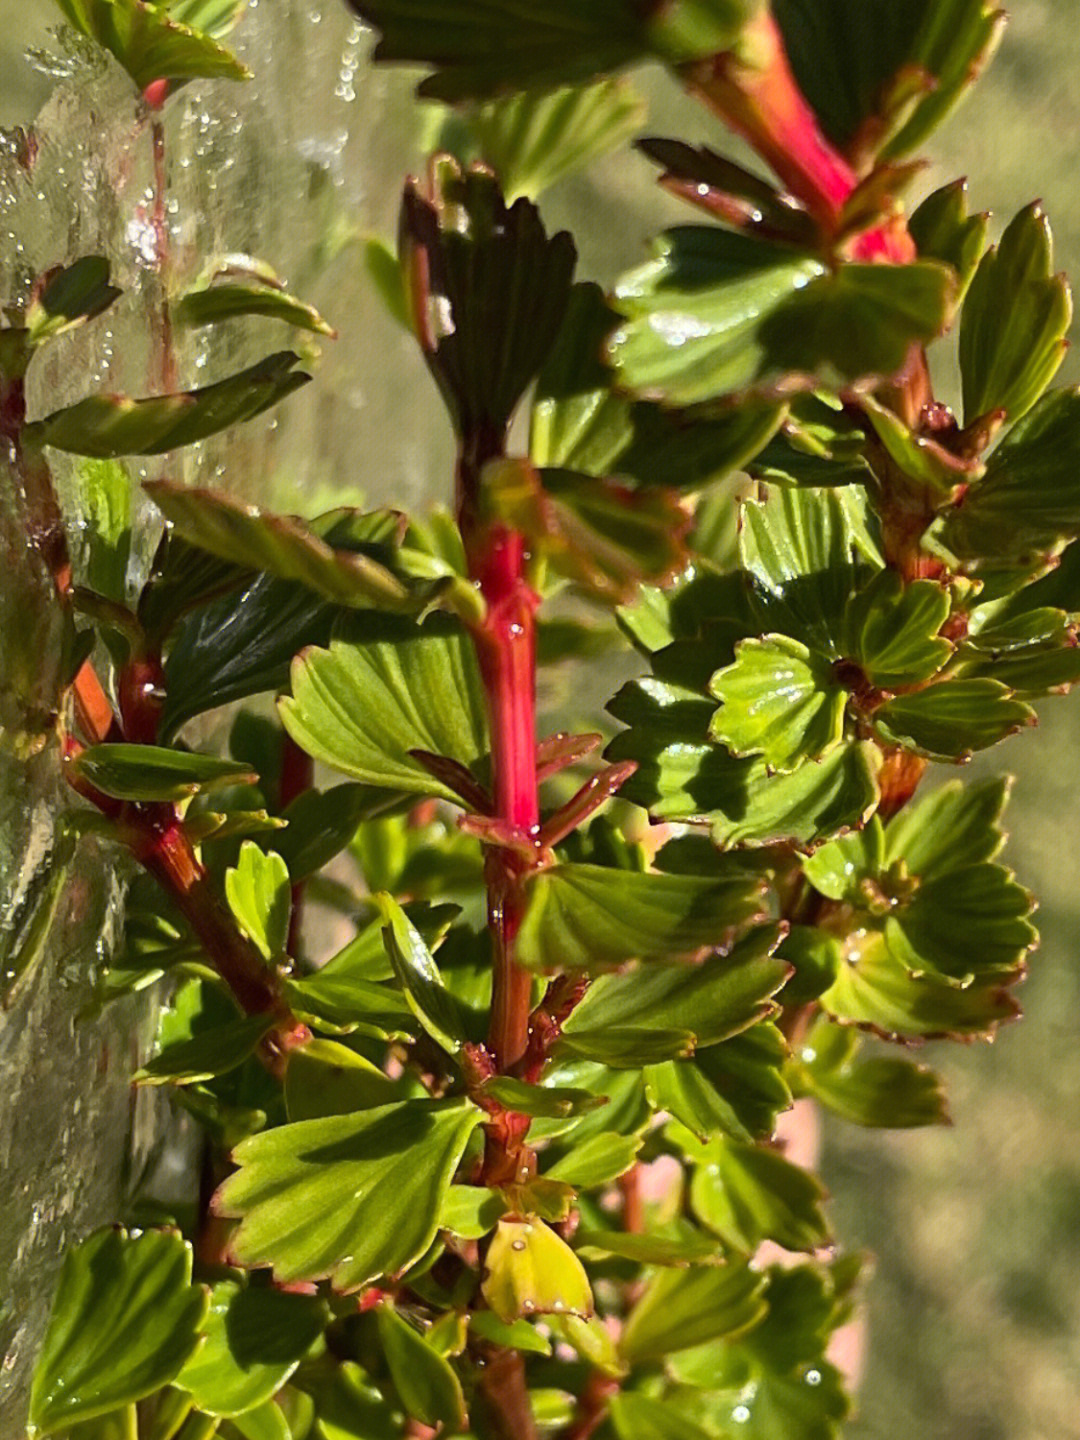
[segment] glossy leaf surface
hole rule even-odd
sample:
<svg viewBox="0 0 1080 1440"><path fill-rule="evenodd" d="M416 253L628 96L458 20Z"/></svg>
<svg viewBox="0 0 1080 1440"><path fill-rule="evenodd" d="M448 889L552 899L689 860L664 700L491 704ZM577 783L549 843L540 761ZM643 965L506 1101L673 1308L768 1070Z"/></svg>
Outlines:
<svg viewBox="0 0 1080 1440"><path fill-rule="evenodd" d="M547 1313L576 1315L586 1318L593 1313L593 1297L586 1273L578 1257L552 1229L538 1219L507 1217L500 1220L487 1254L482 1293L493 1312L506 1323Z"/></svg>
<svg viewBox="0 0 1080 1440"><path fill-rule="evenodd" d="M72 757L68 763L71 773L103 793L116 799L135 801L180 801L201 792L254 779L247 764L198 753L155 746L118 743L90 746Z"/></svg>
<svg viewBox="0 0 1080 1440"><path fill-rule="evenodd" d="M250 71L213 37L227 30L243 10L246 0L233 0L226 6L205 3L152 4L142 0L56 0L67 19L84 34L109 50L126 70L140 91L159 78L179 82L200 78L250 79Z"/></svg>

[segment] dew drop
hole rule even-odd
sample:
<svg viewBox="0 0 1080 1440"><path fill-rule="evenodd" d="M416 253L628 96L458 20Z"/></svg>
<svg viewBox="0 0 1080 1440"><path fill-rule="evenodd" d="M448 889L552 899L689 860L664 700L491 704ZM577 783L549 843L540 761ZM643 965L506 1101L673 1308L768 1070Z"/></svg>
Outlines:
<svg viewBox="0 0 1080 1440"><path fill-rule="evenodd" d="M522 1252L526 1250L527 1246L525 1240L516 1240L512 1242L512 1249L517 1252Z"/></svg>

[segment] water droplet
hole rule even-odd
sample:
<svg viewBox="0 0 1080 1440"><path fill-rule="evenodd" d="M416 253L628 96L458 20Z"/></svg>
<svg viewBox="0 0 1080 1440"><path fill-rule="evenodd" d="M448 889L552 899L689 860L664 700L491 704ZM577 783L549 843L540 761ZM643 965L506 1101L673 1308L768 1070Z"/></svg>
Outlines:
<svg viewBox="0 0 1080 1440"><path fill-rule="evenodd" d="M822 1378L821 1372L815 1369L812 1369L807 1372L805 1377L806 1383L812 1386L820 1385Z"/></svg>
<svg viewBox="0 0 1080 1440"><path fill-rule="evenodd" d="M751 1417L751 1413L747 1405L739 1404L732 1410L732 1420L736 1423L743 1424L748 1422Z"/></svg>
<svg viewBox="0 0 1080 1440"><path fill-rule="evenodd" d="M512 1242L512 1249L517 1252L524 1252L527 1248L525 1240L516 1240Z"/></svg>

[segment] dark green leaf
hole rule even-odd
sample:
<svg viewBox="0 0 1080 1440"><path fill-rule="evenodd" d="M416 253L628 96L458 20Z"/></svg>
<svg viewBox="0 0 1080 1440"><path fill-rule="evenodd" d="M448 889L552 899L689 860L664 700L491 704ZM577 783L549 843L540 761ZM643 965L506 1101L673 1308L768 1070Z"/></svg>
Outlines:
<svg viewBox="0 0 1080 1440"><path fill-rule="evenodd" d="M986 253L969 288L962 313L959 352L963 385L964 415L967 423L1000 408L1014 421L1022 417L1046 389L1064 358L1067 332L1072 318L1071 292L1064 278L1053 273L1051 229L1040 206L1036 204L1020 212L1006 229L999 245Z"/></svg>
<svg viewBox="0 0 1080 1440"><path fill-rule="evenodd" d="M472 643L457 625L436 615L421 626L408 621L361 616L327 649L308 649L292 666L292 696L279 704L284 726L294 740L312 756L365 783L462 803L454 791L434 776L409 753L418 750L450 758L469 768L487 754L485 702Z"/></svg>
<svg viewBox="0 0 1080 1440"><path fill-rule="evenodd" d="M252 279L215 284L187 293L176 306L174 314L181 324L193 327L201 327L239 316L259 316L279 320L298 328L333 338L337 334L317 310L301 301L279 285Z"/></svg>
<svg viewBox="0 0 1080 1440"><path fill-rule="evenodd" d="M481 1113L463 1100L401 1102L350 1115L298 1122L269 1130L242 1142L233 1153L239 1170L225 1182L215 1201L219 1213L242 1217L231 1247L237 1261L247 1265L269 1264L283 1282L331 1277L337 1289L353 1290L382 1275L396 1273L419 1258L435 1238L441 1201Z"/></svg>
<svg viewBox="0 0 1080 1440"><path fill-rule="evenodd" d="M266 843L284 859L293 883L301 881L320 870L348 846L361 822L387 808L386 794L358 784L337 785L326 791L306 790L290 803L281 816L287 827Z"/></svg>
<svg viewBox="0 0 1080 1440"><path fill-rule="evenodd" d="M413 326L460 437L501 436L521 398L543 364L559 330L568 301L577 251L566 232L548 238L535 206L523 198L508 208L491 173L478 167L462 174L453 162L445 158L435 167L433 199L426 199L411 183L405 190L401 221L402 263L412 288L409 298Z"/></svg>
<svg viewBox="0 0 1080 1440"><path fill-rule="evenodd" d="M1015 970L1039 938L1028 918L1033 908L1032 898L1003 867L995 864L980 864L952 870L935 880L925 880L908 904L898 908L886 919L885 936L890 950L914 975L933 974L963 986L975 979Z"/></svg>
<svg viewBox="0 0 1080 1440"><path fill-rule="evenodd" d="M606 1104L606 1098L585 1090L568 1087L528 1084L511 1076L498 1076L484 1083L479 1093L496 1101L510 1111L535 1117L556 1118L580 1115L596 1109Z"/></svg>
<svg viewBox="0 0 1080 1440"><path fill-rule="evenodd" d="M541 970L600 969L618 966L633 958L670 961L724 943L727 927L751 921L760 914L761 892L754 878L734 872L717 881L686 876L643 874L591 865L563 864L539 871L529 882L529 904L518 938L518 957L522 964Z"/></svg>
<svg viewBox="0 0 1080 1440"><path fill-rule="evenodd" d="M794 924L778 950L779 956L791 964L795 972L784 987L783 999L786 1004L803 1005L815 1000L835 980L842 957L840 943L836 938L815 927ZM826 851L833 851L843 841L821 847ZM876 826L878 817L872 817L865 829ZM817 851L810 859L815 860L822 851Z"/></svg>
<svg viewBox="0 0 1080 1440"><path fill-rule="evenodd" d="M414 1014L434 1041L450 1054L458 1054L466 1038L461 1017L453 997L446 988L432 955L419 931L398 903L387 892L379 892L373 898L383 920L383 941L396 977Z"/></svg>
<svg viewBox="0 0 1080 1440"><path fill-rule="evenodd" d="M316 1401L319 1429L311 1434L327 1440L401 1440L401 1415L368 1381L364 1371L353 1362L345 1361L326 1374L312 1376L304 1382Z"/></svg>
<svg viewBox="0 0 1080 1440"><path fill-rule="evenodd" d="M961 558L1005 561L1049 551L1060 542L1080 533L1080 388L1070 387L1048 393L1008 434L989 460L985 479L945 515L942 536L947 546Z"/></svg>
<svg viewBox="0 0 1080 1440"><path fill-rule="evenodd" d="M396 1390L407 1413L425 1425L460 1430L466 1423L465 1402L460 1382L447 1360L437 1353L417 1331L388 1304L382 1303L376 1309L378 1332L383 1354Z"/></svg>
<svg viewBox="0 0 1080 1440"><path fill-rule="evenodd" d="M642 1393L628 1392L614 1396L609 1411L619 1440L710 1440L710 1433L680 1414L665 1401L650 1398Z"/></svg>
<svg viewBox="0 0 1080 1440"><path fill-rule="evenodd" d="M722 704L710 723L710 738L724 744L737 756L760 754L771 772L790 773L807 759L816 759L834 750L843 738L847 692L835 681L830 664L798 641L783 635L768 635L758 639L745 639L736 648L736 663L714 674L709 690Z"/></svg>
<svg viewBox="0 0 1080 1440"><path fill-rule="evenodd" d="M177 1231L148 1231L130 1235L122 1229L101 1229L66 1254L30 1391L29 1435L48 1435L129 1404L171 1383L195 1348L208 1306L207 1291L191 1284L192 1253Z"/></svg>
<svg viewBox="0 0 1080 1440"><path fill-rule="evenodd" d="M102 257L85 257L66 267L58 267L40 279L26 308L24 320L29 345L36 346L97 316L110 307L122 292L110 283L110 263Z"/></svg>
<svg viewBox="0 0 1080 1440"><path fill-rule="evenodd" d="M216 42L215 35L226 32L245 6L237 0L225 5L209 3L172 3L167 7L142 0L56 0L68 21L85 35L112 52L141 91L159 78L180 82L198 78L243 80L250 78L250 71L229 51ZM213 24L209 32L203 28L208 20Z"/></svg>
<svg viewBox="0 0 1080 1440"><path fill-rule="evenodd" d="M402 1086L388 1077L375 1065L344 1045L331 1040L314 1039L289 1053L285 1079L285 1102L289 1121L297 1121L349 1114L387 1104L402 1098Z"/></svg>
<svg viewBox="0 0 1080 1440"><path fill-rule="evenodd" d="M925 689L894 698L874 712L874 723L886 738L908 744L918 751L936 758L961 760L978 750L991 746L1006 736L1036 722L1035 712L998 681L987 679L957 679L934 684Z"/></svg>
<svg viewBox="0 0 1080 1440"><path fill-rule="evenodd" d="M167 1084L182 1085L208 1080L238 1068L253 1054L274 1023L273 1016L255 1015L232 1020L218 1028L201 1031L187 1039L181 1039L167 1044L133 1075L133 1082L151 1085Z"/></svg>
<svg viewBox="0 0 1080 1440"><path fill-rule="evenodd" d="M720 1268L700 1267L686 1271L668 1270L657 1275L631 1312L620 1339L620 1351L631 1364L654 1359L663 1359L671 1353L721 1337L731 1340L759 1323L767 1309L763 1296L765 1278L742 1265L732 1264Z"/></svg>
<svg viewBox="0 0 1080 1440"><path fill-rule="evenodd" d="M911 344L928 342L944 329L954 296L953 272L936 262L920 262L900 267L848 264L830 273L818 258L719 229L685 227L668 232L658 244L658 258L626 277L617 289L617 305L626 320L610 341L610 353L624 386L650 397L685 406L743 390L845 385L869 375L889 376L901 368Z"/></svg>
<svg viewBox="0 0 1080 1440"><path fill-rule="evenodd" d="M140 744L117 743L91 746L70 758L67 763L70 773L103 793L116 799L134 801L180 801L198 793L256 779L244 763L198 753Z"/></svg>
<svg viewBox="0 0 1080 1440"><path fill-rule="evenodd" d="M507 1217L500 1220L487 1254L482 1294L493 1312L507 1324L530 1316L551 1313L577 1315L587 1319L593 1312L593 1297L584 1267L569 1246L551 1229L540 1220Z"/></svg>
<svg viewBox="0 0 1080 1440"><path fill-rule="evenodd" d="M197 1407L210 1415L231 1416L250 1411L275 1395L322 1333L330 1314L324 1302L313 1297L286 1294L267 1287L243 1287L235 1281L223 1280L212 1288L209 1316L203 1328L205 1339L197 1352L187 1362L174 1383L191 1394Z"/></svg>
<svg viewBox="0 0 1080 1440"><path fill-rule="evenodd" d="M107 459L127 455L160 454L199 441L259 415L308 382L311 377L294 369L300 358L291 352L280 352L227 379L200 390L136 400L129 397L104 395L92 396L45 418L33 427L41 442L74 454Z"/></svg>
<svg viewBox="0 0 1080 1440"><path fill-rule="evenodd" d="M725 1123L722 1130L740 1139L768 1139L774 1134L778 1114L790 1108L792 1096L780 1070L788 1054L785 1038L775 1024L760 1022L720 1045L699 1052L692 1061L677 1062L674 1069L681 1071L691 1066L695 1067L714 1092L724 1100L744 1133L739 1133L733 1124Z"/></svg>
<svg viewBox="0 0 1080 1440"><path fill-rule="evenodd" d="M607 80L583 87L565 87L546 93L533 90L479 106L469 118L470 127L478 139L482 158L494 168L508 202L524 195L533 199L563 177L587 165L592 160L621 146L641 128L645 118L646 105L625 82Z"/></svg>

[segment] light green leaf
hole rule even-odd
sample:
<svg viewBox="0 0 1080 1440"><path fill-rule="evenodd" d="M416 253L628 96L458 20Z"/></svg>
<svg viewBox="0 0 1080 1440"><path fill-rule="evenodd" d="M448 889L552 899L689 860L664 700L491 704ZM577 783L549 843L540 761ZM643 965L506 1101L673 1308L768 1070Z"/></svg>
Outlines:
<svg viewBox="0 0 1080 1440"><path fill-rule="evenodd" d="M491 1310L478 1310L471 1315L469 1323L469 1334L480 1339L527 1354L532 1353L548 1356L552 1353L551 1342L526 1320L519 1320L509 1324L501 1320Z"/></svg>
<svg viewBox="0 0 1080 1440"><path fill-rule="evenodd" d="M631 959L671 961L723 943L728 927L750 922L760 915L761 889L753 877L734 871L721 879L639 873L583 864L560 864L538 872L529 881L528 906L518 938L519 962L540 970L598 969L616 967Z"/></svg>
<svg viewBox="0 0 1080 1440"><path fill-rule="evenodd" d="M124 468L116 461L83 460L76 468L76 477L80 526L77 548L82 554L82 582L92 591L119 604L124 603L126 596L126 578L131 546L131 483Z"/></svg>
<svg viewBox="0 0 1080 1440"><path fill-rule="evenodd" d="M336 332L315 308L302 302L279 283L269 283L253 277L242 280L220 282L188 292L175 307L174 314L180 324L195 328L214 324L226 319L244 316L258 316L279 320L297 328L332 338L336 337Z"/></svg>
<svg viewBox="0 0 1080 1440"><path fill-rule="evenodd" d="M985 213L967 214L968 187L966 180L961 179L932 192L915 210L908 221L908 228L920 256L925 259L935 259L949 265L957 274L962 300L974 275L985 249L989 216Z"/></svg>
<svg viewBox="0 0 1080 1440"><path fill-rule="evenodd" d="M32 1436L49 1435L134 1402L172 1382L196 1346L209 1303L206 1290L191 1284L192 1250L176 1231L153 1231L131 1234L119 1228L100 1230L68 1252L60 1276L31 1388L28 1433Z"/></svg>
<svg viewBox="0 0 1080 1440"><path fill-rule="evenodd" d="M933 974L964 987L979 978L1016 970L1039 937L1028 917L1033 911L1033 900L1004 867L994 864L980 864L954 869L936 879L924 881L907 905L899 907L886 918L885 934L888 947L913 975Z"/></svg>
<svg viewBox="0 0 1080 1440"><path fill-rule="evenodd" d="M291 908L290 878L285 863L277 853L264 851L252 841L248 840L242 844L237 866L226 870L225 891L229 906L244 931L255 944L265 960L271 961L284 954L287 949Z"/></svg>
<svg viewBox="0 0 1080 1440"><path fill-rule="evenodd" d="M959 337L959 355L963 386L964 416L967 423L996 410L1005 410L1012 421L1020 419L1043 393L1061 364L1066 348L1065 336L1072 318L1071 292L1064 277L1054 274L1051 231L1040 205L1035 204L1019 212L1007 228L998 246L987 251L969 288L962 313Z"/></svg>
<svg viewBox="0 0 1080 1440"><path fill-rule="evenodd" d="M497 1076L483 1084L479 1093L496 1101L510 1111L535 1117L560 1118L579 1115L599 1108L606 1103L606 1098L585 1090L557 1086L530 1084L510 1076Z"/></svg>
<svg viewBox="0 0 1080 1440"><path fill-rule="evenodd" d="M496 171L506 198L510 202L523 195L534 199L557 181L627 142L644 124L647 106L624 81L605 80L585 87L564 87L548 92L533 90L484 103L469 116L469 124L479 143L482 157Z"/></svg>
<svg viewBox="0 0 1080 1440"><path fill-rule="evenodd" d="M198 753L142 744L112 743L87 747L66 761L70 774L112 798L133 801L181 801L201 792L256 780L247 764Z"/></svg>
<svg viewBox="0 0 1080 1440"><path fill-rule="evenodd" d="M282 1125L243 1141L233 1153L239 1170L226 1181L214 1202L219 1213L242 1219L231 1245L236 1260L243 1265L269 1264L282 1282L330 1277L336 1288L348 1291L414 1263L436 1238L441 1202L481 1113L464 1100L406 1101L348 1115Z"/></svg>
<svg viewBox="0 0 1080 1440"><path fill-rule="evenodd" d="M376 1066L348 1047L335 1041L316 1038L289 1053L285 1079L285 1102L289 1121L297 1121L349 1114L387 1104L402 1097L400 1085L388 1077Z"/></svg>
<svg viewBox="0 0 1080 1440"><path fill-rule="evenodd" d="M676 1411L668 1403L637 1392L628 1392L614 1396L610 1406L610 1414L619 1440L710 1440L710 1433Z"/></svg>
<svg viewBox="0 0 1080 1440"><path fill-rule="evenodd" d="M503 1217L500 1221L486 1256L486 1266L481 1292L493 1312L506 1323L541 1314L570 1314L588 1318L594 1312L592 1292L583 1266L569 1246L549 1227L537 1219Z"/></svg>
<svg viewBox="0 0 1080 1440"><path fill-rule="evenodd" d="M610 1183L632 1167L642 1144L642 1137L635 1135L626 1136L610 1133L600 1133L583 1140L574 1139L567 1153L544 1171L544 1178L563 1182L578 1188L593 1188Z"/></svg>
<svg viewBox="0 0 1080 1440"><path fill-rule="evenodd" d="M667 1267L684 1268L690 1265L719 1259L718 1246L712 1238L687 1227L687 1232L677 1237L662 1235L579 1229L574 1234L575 1243L580 1251L628 1259L640 1264Z"/></svg>
<svg viewBox="0 0 1080 1440"><path fill-rule="evenodd" d="M449 1187L443 1199L439 1219L440 1227L466 1239L480 1239L492 1230L506 1211L507 1202L503 1192L480 1186L454 1184Z"/></svg>
<svg viewBox="0 0 1080 1440"><path fill-rule="evenodd" d="M821 1205L827 1194L814 1176L785 1159L774 1150L717 1137L699 1155L689 1152L696 1163L690 1189L690 1205L697 1218L729 1247L750 1257L767 1238L792 1251L813 1251L830 1242L831 1233Z"/></svg>
<svg viewBox="0 0 1080 1440"><path fill-rule="evenodd" d="M198 1409L216 1416L232 1416L251 1410L275 1395L322 1333L330 1314L325 1302L314 1297L286 1294L268 1287L243 1287L235 1281L225 1280L214 1285L202 1345L187 1362L174 1383L191 1394Z"/></svg>
<svg viewBox="0 0 1080 1440"><path fill-rule="evenodd" d="M656 1276L629 1315L618 1345L622 1354L631 1364L667 1357L671 1353L722 1337L731 1341L760 1322L767 1310L763 1295L766 1279L739 1263L719 1267L699 1267L685 1271L665 1270Z"/></svg>
<svg viewBox="0 0 1080 1440"><path fill-rule="evenodd" d="M407 1413L424 1424L434 1427L446 1426L451 1431L463 1429L467 1421L464 1398L460 1382L448 1361L436 1352L417 1331L388 1304L382 1303L376 1309L378 1333L383 1354L396 1390Z"/></svg>
<svg viewBox="0 0 1080 1440"><path fill-rule="evenodd" d="M40 442L74 454L106 459L129 455L161 454L206 438L259 415L308 382L311 376L294 370L300 358L292 352L280 352L227 379L200 390L141 399L110 395L91 396L28 427Z"/></svg>
<svg viewBox="0 0 1080 1440"><path fill-rule="evenodd" d="M291 1440L289 1428L282 1410L273 1400L266 1400L257 1407L222 1421L217 1432L222 1440Z"/></svg>
<svg viewBox="0 0 1080 1440"><path fill-rule="evenodd" d="M485 700L472 643L456 623L435 615L422 625L387 617L359 619L326 649L310 649L296 659L292 668L292 696L280 702L282 721L292 738L317 759L365 783L461 803L459 796L409 755L414 749L444 756L470 768L488 754Z"/></svg>
<svg viewBox="0 0 1080 1440"><path fill-rule="evenodd" d="M903 743L934 758L961 760L977 750L988 748L1006 736L1036 723L1035 711L996 680L975 678L949 680L912 693L895 697L874 712L874 724L887 739Z"/></svg>
<svg viewBox="0 0 1080 1440"><path fill-rule="evenodd" d="M860 1040L854 1031L837 1026L820 1016L798 1051L792 1066L793 1081L801 1092L812 1095L821 1104L850 1123L876 1128L909 1128L950 1123L944 1087L940 1077L927 1066L888 1055L859 1060Z"/></svg>
<svg viewBox="0 0 1080 1440"><path fill-rule="evenodd" d="M183 1085L209 1080L238 1068L253 1054L274 1023L273 1015L253 1015L236 1019L215 1028L199 1031L188 1038L166 1044L132 1076L133 1082L148 1085L170 1084Z"/></svg>
<svg viewBox="0 0 1080 1440"><path fill-rule="evenodd" d="M937 878L953 870L990 861L998 854L1004 843L1005 835L999 823L1012 785L1010 778L998 776L968 786L959 781L951 781L901 810L889 823L885 832L884 865L892 865L903 861L911 873L921 876L924 881Z"/></svg>
<svg viewBox="0 0 1080 1440"><path fill-rule="evenodd" d="M380 892L372 898L383 919L383 941L395 974L411 1009L430 1036L447 1052L454 1055L459 1053L466 1039L463 1021L453 997L446 988L435 962L423 938L401 907L387 892Z"/></svg>
<svg viewBox="0 0 1080 1440"><path fill-rule="evenodd" d="M906 586L899 575L892 569L879 572L861 592L852 598L846 610L844 624L844 653L858 664L872 684L886 690L928 680L942 668L954 650L952 644L938 634L950 612L948 592L932 581L917 580Z"/></svg>
<svg viewBox="0 0 1080 1440"><path fill-rule="evenodd" d="M245 7L237 0L227 6L181 0L166 6L143 0L56 0L71 25L112 53L141 91L159 78L181 83L195 78L244 80L250 78L250 71L214 38L227 30ZM208 32L201 23L211 19L214 28Z"/></svg>
<svg viewBox="0 0 1080 1440"><path fill-rule="evenodd" d="M736 648L736 662L713 675L709 689L722 704L710 723L710 739L726 744L735 756L761 754L770 770L788 774L808 759L815 759L834 749L843 738L847 692L835 681L830 664L798 641L783 635L768 635L758 639L745 639Z"/></svg>
<svg viewBox="0 0 1080 1440"><path fill-rule="evenodd" d="M770 392L842 386L872 375L889 376L900 369L912 344L929 342L944 330L954 296L953 272L936 262L918 262L901 267L847 264L830 273L816 256L716 228L683 227L669 231L657 244L658 258L625 277L616 290L616 306L625 318L608 347L622 384L638 393L671 404L690 405L748 389Z"/></svg>

